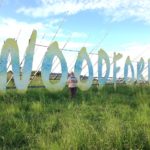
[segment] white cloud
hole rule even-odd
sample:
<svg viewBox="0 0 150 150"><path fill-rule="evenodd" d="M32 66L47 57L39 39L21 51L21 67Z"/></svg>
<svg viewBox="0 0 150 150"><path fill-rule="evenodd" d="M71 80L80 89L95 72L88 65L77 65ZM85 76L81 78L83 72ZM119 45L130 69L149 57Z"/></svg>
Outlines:
<svg viewBox="0 0 150 150"><path fill-rule="evenodd" d="M38 39L41 38L44 33L46 34L45 39L47 39L48 42L52 42L50 40L53 38L57 30L56 40L58 37L58 39L61 38L61 41L65 40L69 37L71 37L71 40L78 39L79 39L82 41L83 41L89 36L85 33L81 32L76 32L64 31L61 27L58 31L60 21L62 21L62 19L51 19L50 21L40 22L30 23L22 21L24 22L22 22L12 18L0 18L0 42L2 42L8 38L14 38L16 39L18 35L20 30L21 30L22 36L23 34L24 39L29 37L33 29L36 29L38 32ZM19 39L20 41L20 36Z"/></svg>
<svg viewBox="0 0 150 150"><path fill-rule="evenodd" d="M45 24L39 22L35 23L20 22L14 19L10 18L0 18L0 48L2 47L3 41L10 37L13 38L17 38L17 37L19 33L20 29L22 29L22 31L19 37L18 42L20 53L20 60L22 60L23 55L28 43L29 38L33 29L37 29L38 31L37 43L40 44L45 45L49 45L51 41L47 39L51 39L54 35L54 32L50 32L51 30L51 24L48 22ZM128 43L127 45L123 45L119 50L118 52L122 53L124 57L121 60L118 64L121 68L120 74L117 76L122 76L123 74L123 69L126 57L129 55L131 58L131 60L138 61L140 60L140 56L144 58L146 62L150 56L149 54L150 44L131 43L131 44ZM75 38L79 38L83 40L83 41L86 39L87 35L84 33L72 32L74 33L71 33L73 37L68 43L65 49L69 49L80 50L84 45L90 52L93 47L94 47L94 43L90 43L90 42L85 44L84 42L75 42L73 39ZM46 48L42 47L37 47L36 45L35 52L36 50L34 57L33 69L36 70L38 65L40 62L46 51ZM68 66L70 71L70 67L73 66L77 56L77 53L67 52L63 51L63 53L67 61ZM67 39L69 35L67 34L66 34L62 29L58 32L57 37L62 37L63 39ZM61 41L58 41L59 45L60 49L61 48L65 45L66 41ZM98 58L97 56L90 57L93 64L94 65ZM49 38L43 39L41 39L43 33L47 33ZM97 65L95 65L94 68L94 75L97 76ZM108 52L108 55L113 56L113 52ZM59 22L59 20L54 20L53 23L56 23L57 28L57 22ZM88 73L86 72L88 71L84 70L83 74ZM54 71L60 71L60 67L58 69ZM136 63L134 63L134 67L136 68ZM100 50L99 49L98 47L95 51L96 51ZM114 66L111 66L111 73L112 71L112 67ZM112 63L112 58L110 58L110 59ZM54 63L56 65L58 61Z"/></svg>
<svg viewBox="0 0 150 150"><path fill-rule="evenodd" d="M37 41L36 43L41 45L48 46L52 42L51 39L53 38L56 31L58 27L57 22L60 22L57 20L51 20L52 24L51 25L48 21L46 24L38 22L37 23L33 23L21 22L11 18L0 18L0 51L4 41L8 38L12 38L16 39L19 47L20 62L23 59L24 53L28 44L28 41L32 32L33 28L37 30ZM81 47L86 46L87 48L91 48L93 45L93 43L85 43L83 42L87 36L85 33L71 32L73 33L67 33L61 29L60 30L57 34L55 40L58 38L62 38L60 42L58 39L58 41L60 49L63 48L66 42L68 37L70 36L69 34L73 35L72 36L71 40L68 42L65 48L68 49L80 50ZM36 70L38 65L39 65L41 60L45 53L47 49L46 47L42 47L36 46L35 48L35 52L33 65L33 69ZM75 60L76 55L75 53L67 52L63 52L67 60L67 62L72 62L73 58ZM56 23L55 27L55 32L51 31L53 30L53 23ZM80 42L76 42L73 40L77 38L78 39L80 39ZM46 38L42 38L45 32L46 33Z"/></svg>
<svg viewBox="0 0 150 150"><path fill-rule="evenodd" d="M142 56L145 60L146 62L150 57L149 53L150 45L150 44L146 44L138 43L134 42L136 43L130 43L123 45L119 52L120 52L121 54L122 52L125 57L128 56L132 57L131 58L131 60L135 61L139 61Z"/></svg>
<svg viewBox="0 0 150 150"><path fill-rule="evenodd" d="M64 13L68 12L68 14L75 14L81 11L90 10L94 10L103 11L106 15L111 17L112 19L112 21L120 21L129 18L133 17L137 20L141 20L150 23L150 1L148 0L79 0L54 0L39 0L41 1L41 5L37 7L33 7L25 8L27 7L22 7L17 10L18 13L23 13L26 15L31 15L34 17L47 17L51 15L55 15Z"/></svg>
<svg viewBox="0 0 150 150"><path fill-rule="evenodd" d="M120 47L119 51L115 52L117 53L121 53L123 56L117 63L117 67L118 65L121 69L118 74L118 77L123 77L124 73L124 68L125 62L127 57L130 56L130 58L134 67L135 73L135 78L137 75L137 62L139 62L141 58L143 58L145 62L145 68L148 64L148 60L150 57L149 53L150 45L150 44L134 43L128 43L126 44L125 44L121 46ZM146 67L143 73L144 77L147 77L148 73L148 69ZM108 52L109 56L113 56L113 52ZM111 77L112 75L112 67L114 66L111 66ZM112 63L112 60L111 61Z"/></svg>

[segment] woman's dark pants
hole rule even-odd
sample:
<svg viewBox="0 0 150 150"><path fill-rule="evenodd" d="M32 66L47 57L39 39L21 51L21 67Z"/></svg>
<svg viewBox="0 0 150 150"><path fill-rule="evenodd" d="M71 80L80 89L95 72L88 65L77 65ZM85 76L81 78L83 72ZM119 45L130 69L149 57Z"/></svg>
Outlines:
<svg viewBox="0 0 150 150"><path fill-rule="evenodd" d="M72 87L74 88L69 88L70 90L71 98L74 98L76 95L77 87Z"/></svg>

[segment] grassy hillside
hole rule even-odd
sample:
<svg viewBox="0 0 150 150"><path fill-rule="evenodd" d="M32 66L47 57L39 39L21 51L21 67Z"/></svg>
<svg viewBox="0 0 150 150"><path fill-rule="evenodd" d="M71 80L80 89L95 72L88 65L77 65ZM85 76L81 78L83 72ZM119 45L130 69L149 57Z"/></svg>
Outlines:
<svg viewBox="0 0 150 150"><path fill-rule="evenodd" d="M90 149L88 150L111 149L150 149L150 87L146 86L141 86L131 87L122 85L118 87L116 92L111 86L106 86L102 89L92 88L89 91L85 92L78 91L77 97L71 101L69 98L68 88L59 93L51 94L44 89L30 90L25 94L19 94L14 91L10 91L4 95L0 95L0 149L38 149L45 150L50 149L55 150L83 150Z"/></svg>

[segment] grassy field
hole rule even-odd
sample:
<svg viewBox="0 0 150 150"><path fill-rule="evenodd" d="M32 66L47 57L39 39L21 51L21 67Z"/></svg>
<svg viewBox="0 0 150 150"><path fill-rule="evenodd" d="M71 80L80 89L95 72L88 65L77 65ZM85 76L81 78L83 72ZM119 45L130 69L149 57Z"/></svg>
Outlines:
<svg viewBox="0 0 150 150"><path fill-rule="evenodd" d="M63 92L52 94L44 89L29 90L26 94L20 94L14 91L9 91L4 95L0 95L0 149L19 149L52 150L97 150L102 149L106 150L117 149L143 149L147 150L150 149L150 86L127 86L118 86L116 91L114 91L112 86L106 86L102 89L92 88L86 92L82 92L78 90L77 97L70 101L67 87Z"/></svg>

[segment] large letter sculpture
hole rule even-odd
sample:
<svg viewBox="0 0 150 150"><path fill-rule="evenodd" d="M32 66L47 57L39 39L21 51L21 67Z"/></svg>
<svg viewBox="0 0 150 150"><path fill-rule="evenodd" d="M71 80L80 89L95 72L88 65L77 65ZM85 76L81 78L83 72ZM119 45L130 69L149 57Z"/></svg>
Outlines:
<svg viewBox="0 0 150 150"><path fill-rule="evenodd" d="M83 47L80 51L77 58L75 65L75 70L74 68L76 79L77 77L78 83L78 87L82 90L84 91L89 89L91 87L93 80L93 69L91 61L86 51L86 48ZM84 60L88 61L87 62L88 69L89 71L89 75L87 80L85 81L81 81L80 77L82 69L82 65Z"/></svg>
<svg viewBox="0 0 150 150"><path fill-rule="evenodd" d="M19 53L19 51L17 43L14 39L10 38L6 40L6 41L3 45L0 55L0 92L4 92L6 91L7 81L7 75L8 67L7 69L8 58L10 54L14 83L15 85L17 90L21 92L25 92L27 89L30 82L30 78L32 70L34 50L35 48L37 32L34 29L33 31L30 38L28 46L25 53L24 64L23 66L20 66ZM41 76L42 80L45 86L50 92L54 92L61 91L66 85L67 80L68 72L67 64L62 52L59 48L57 42L53 42L48 48L48 49L44 56L43 63L42 61ZM75 77L77 78L78 82L77 84L79 88L83 91L88 90L91 86L93 82L93 70L92 63L87 52L85 47L83 47L80 51L76 60L74 69ZM129 83L133 83L133 82L136 78L138 82L139 82L144 79L143 72L145 68L144 67L144 60L142 57L140 60L137 64L137 77L135 78L135 71L130 59L130 57L128 56L125 63L124 70L124 81ZM98 54L98 79L99 85L105 85L108 79L110 72L110 62L109 57L105 51L101 49ZM56 82L50 80L50 74L52 67L53 64L53 60L55 56L59 58L61 67L61 72L62 72L60 80ZM122 57L122 54L118 53L118 54L114 53L113 62L113 80L115 90L116 88L117 78L117 74L121 68L117 66L118 59L119 61ZM81 80L81 76L83 61L85 60L87 63L88 71L88 75L87 79L83 80ZM148 61L148 80L150 84L150 58ZM106 71L104 75L103 74L103 63L105 60L106 67ZM129 72L129 68L131 71L131 79L129 82Z"/></svg>
<svg viewBox="0 0 150 150"><path fill-rule="evenodd" d="M51 44L48 49L45 55L42 66L42 71L41 69L42 75L42 79L45 86L50 92L55 92L60 91L65 87L67 79L68 71L67 64L65 59L62 53L59 49L58 44L59 43L55 42ZM50 80L49 76L52 66L53 60L56 55L59 59L61 64L62 73L60 81L56 83L52 83Z"/></svg>
<svg viewBox="0 0 150 150"><path fill-rule="evenodd" d="M134 75L135 77L134 72L134 68L132 64L129 56L128 56L125 63L124 70L124 81L128 83L129 83L130 82L132 83L134 82ZM129 66L131 68L131 72L132 76L131 80L129 80L130 81L128 82L128 81L129 77L128 79L128 74L129 68L128 70Z"/></svg>
<svg viewBox="0 0 150 150"><path fill-rule="evenodd" d="M120 67L117 67L117 63L116 62L120 59L122 58L122 54L118 53L119 54L114 53L113 62L113 77L114 89L116 90L117 74L120 70Z"/></svg>
<svg viewBox="0 0 150 150"><path fill-rule="evenodd" d="M13 39L7 39L2 48L0 56L0 91L3 92L6 90L7 76L7 64L9 53L11 57L12 68L14 80L14 82L18 91L26 91L29 83L30 81L30 77L32 69L33 56L34 52L36 37L37 34L36 31L33 31L31 37L29 41L29 44L26 50L26 56L25 54L24 64L22 72L22 78L20 78L20 69L19 52L17 42Z"/></svg>
<svg viewBox="0 0 150 150"><path fill-rule="evenodd" d="M144 59L142 57L139 62L137 64L137 82L141 81L139 80L144 80L144 78L142 74L142 73L144 70Z"/></svg>
<svg viewBox="0 0 150 150"><path fill-rule="evenodd" d="M110 62L109 57L105 51L101 49L98 53L99 54L98 59L98 75L99 85L103 85L102 86L107 82L109 76L110 70ZM106 72L104 77L102 77L102 73L103 75L102 71L103 65L102 61L104 58L106 65Z"/></svg>

